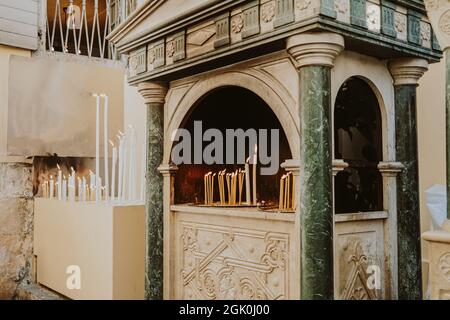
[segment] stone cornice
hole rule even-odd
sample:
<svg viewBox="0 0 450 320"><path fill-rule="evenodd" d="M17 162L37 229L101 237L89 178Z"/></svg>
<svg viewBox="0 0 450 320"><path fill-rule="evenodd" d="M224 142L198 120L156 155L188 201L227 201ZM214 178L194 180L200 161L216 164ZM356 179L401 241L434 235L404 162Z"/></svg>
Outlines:
<svg viewBox="0 0 450 320"><path fill-rule="evenodd" d="M299 68L310 65L317 65L333 67L335 58L344 50L345 44L344 38L341 35L333 33L305 33L293 36L287 39L287 49L296 62Z"/></svg>
<svg viewBox="0 0 450 320"><path fill-rule="evenodd" d="M407 58L398 58L400 59L391 60L388 65L391 73L394 79L394 85L398 86L403 85L417 85L420 79L428 69L428 63L425 59Z"/></svg>

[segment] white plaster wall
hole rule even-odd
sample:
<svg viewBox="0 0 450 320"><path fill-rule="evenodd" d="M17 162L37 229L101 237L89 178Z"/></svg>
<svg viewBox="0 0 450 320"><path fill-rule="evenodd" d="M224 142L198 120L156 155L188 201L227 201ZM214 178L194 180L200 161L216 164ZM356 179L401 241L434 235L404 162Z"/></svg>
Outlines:
<svg viewBox="0 0 450 320"><path fill-rule="evenodd" d="M139 195L140 188L143 177L141 175L141 171L142 146L146 141L146 129L147 109L145 105L144 100L137 90L137 87L131 86L127 83L127 79L125 79L123 88L124 92L124 102L123 107L124 119L123 128L127 128L130 124L136 130L137 134L137 156L138 162L137 166L138 178L136 182L137 186L138 194Z"/></svg>
<svg viewBox="0 0 450 320"><path fill-rule="evenodd" d="M422 233L430 230L431 226L431 220L429 211L426 205L425 191L435 184L446 185L446 164L445 111L445 61L443 60L439 63L430 65L429 70L420 81L417 95L418 107L417 111L418 123L419 163L419 178L420 200L421 222L421 229ZM423 278L424 292L427 285L428 269L428 247L424 241L422 241Z"/></svg>

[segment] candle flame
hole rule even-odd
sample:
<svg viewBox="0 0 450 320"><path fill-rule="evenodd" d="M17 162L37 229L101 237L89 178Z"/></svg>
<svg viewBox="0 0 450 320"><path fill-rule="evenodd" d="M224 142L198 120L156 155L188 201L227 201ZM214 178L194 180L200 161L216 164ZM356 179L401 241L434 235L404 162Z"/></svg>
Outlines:
<svg viewBox="0 0 450 320"><path fill-rule="evenodd" d="M124 136L124 133L120 130L119 129L119 134L122 136Z"/></svg>
<svg viewBox="0 0 450 320"><path fill-rule="evenodd" d="M251 157L248 157L246 161L247 165L249 162Z"/></svg>
<svg viewBox="0 0 450 320"><path fill-rule="evenodd" d="M60 170L61 169L58 163L57 166L58 170Z"/></svg>
<svg viewBox="0 0 450 320"><path fill-rule="evenodd" d="M112 148L113 147L114 149L114 145L113 141L109 140L109 142Z"/></svg>

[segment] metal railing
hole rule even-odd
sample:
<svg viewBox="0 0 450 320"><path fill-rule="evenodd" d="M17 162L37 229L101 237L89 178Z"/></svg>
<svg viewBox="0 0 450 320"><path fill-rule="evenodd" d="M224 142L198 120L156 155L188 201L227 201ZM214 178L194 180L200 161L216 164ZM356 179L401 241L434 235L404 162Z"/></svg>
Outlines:
<svg viewBox="0 0 450 320"><path fill-rule="evenodd" d="M46 35L46 48L48 51L79 55L104 59L117 59L118 55L113 45L109 43L106 37L113 29L131 13L136 9L137 0L47 0Z"/></svg>

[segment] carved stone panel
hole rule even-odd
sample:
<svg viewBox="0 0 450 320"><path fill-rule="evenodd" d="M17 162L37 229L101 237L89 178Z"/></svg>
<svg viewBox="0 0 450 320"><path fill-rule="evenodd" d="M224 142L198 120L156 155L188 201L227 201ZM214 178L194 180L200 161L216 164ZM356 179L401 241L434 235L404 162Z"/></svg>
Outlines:
<svg viewBox="0 0 450 320"><path fill-rule="evenodd" d="M385 35L387 35L395 38L397 34L395 30L395 11L396 5L391 2L387 1L382 1L381 12L381 32Z"/></svg>
<svg viewBox="0 0 450 320"><path fill-rule="evenodd" d="M421 35L421 19L420 14L417 13L413 11L409 11L411 12L408 12L408 42L413 44L420 45L422 44Z"/></svg>
<svg viewBox="0 0 450 320"><path fill-rule="evenodd" d="M357 26L364 28L368 27L367 26L366 15L366 0L351 0L350 4L351 10L351 24Z"/></svg>
<svg viewBox="0 0 450 320"><path fill-rule="evenodd" d="M385 275L384 266L385 256L384 251L383 220L370 220L366 221L358 221L336 222L335 227L335 298L343 300L365 300L384 299L384 283Z"/></svg>
<svg viewBox="0 0 450 320"><path fill-rule="evenodd" d="M294 0L276 0L275 13L275 17L274 26L275 28L281 26L285 25L294 21ZM311 2L311 0L303 0L303 6L308 6ZM302 5L301 1L297 1L297 5Z"/></svg>
<svg viewBox="0 0 450 320"><path fill-rule="evenodd" d="M129 76L132 77L136 76L147 71L147 62L146 55L147 51L146 47L143 47L131 53L129 59Z"/></svg>
<svg viewBox="0 0 450 320"><path fill-rule="evenodd" d="M230 19L229 14L228 12L220 16L215 19L216 36L216 40L214 42L214 47L217 48L226 45L230 43Z"/></svg>
<svg viewBox="0 0 450 320"><path fill-rule="evenodd" d="M381 9L379 5L371 3L368 3L367 6L366 17L368 30L379 33L381 29Z"/></svg>
<svg viewBox="0 0 450 320"><path fill-rule="evenodd" d="M293 239L289 232L290 228L284 228L287 232L271 230L271 228L257 228L258 221L238 218L226 219L227 223L222 223L210 217L200 215L191 219L180 213L183 217L177 218L176 226L177 232L175 246L177 264L176 269L175 299L198 300L267 300L292 299L291 291L297 285L290 281L295 278L292 273L295 256L292 249Z"/></svg>
<svg viewBox="0 0 450 320"><path fill-rule="evenodd" d="M335 6L337 17L335 18L339 21L350 24L350 0L335 0Z"/></svg>
<svg viewBox="0 0 450 320"><path fill-rule="evenodd" d="M217 31L217 27L214 20L209 21L205 22L188 29L186 39L186 44L187 58L191 58L209 52L213 51L215 47L215 42Z"/></svg>
<svg viewBox="0 0 450 320"><path fill-rule="evenodd" d="M147 59L147 67L148 71L155 69L164 65L165 63L165 50L164 39L161 40L148 46Z"/></svg>
<svg viewBox="0 0 450 320"><path fill-rule="evenodd" d="M246 38L260 33L260 26L259 9L260 9L259 5L259 1L253 1L242 7L243 23L242 38Z"/></svg>

